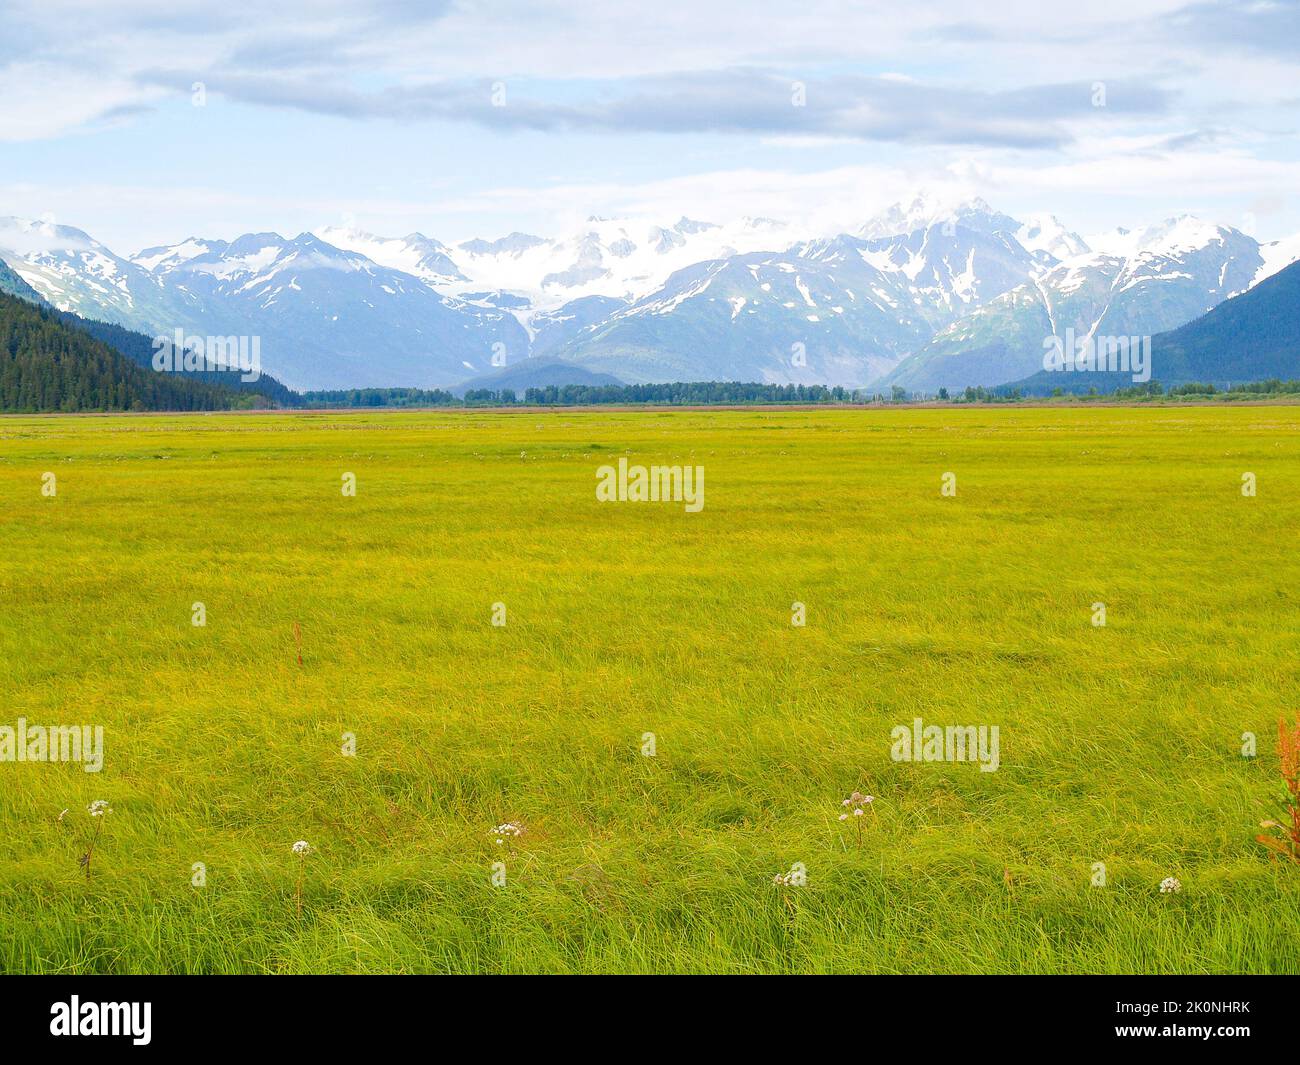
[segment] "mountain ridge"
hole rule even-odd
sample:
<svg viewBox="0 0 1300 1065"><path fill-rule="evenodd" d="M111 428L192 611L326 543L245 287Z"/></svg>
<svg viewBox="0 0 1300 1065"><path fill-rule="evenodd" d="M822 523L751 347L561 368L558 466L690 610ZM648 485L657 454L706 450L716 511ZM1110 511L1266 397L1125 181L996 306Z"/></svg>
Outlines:
<svg viewBox="0 0 1300 1065"><path fill-rule="evenodd" d="M146 333L260 336L267 370L296 388L454 387L530 358L545 357L630 382L698 379L904 387L921 393L973 383L994 386L1032 372L1045 338L1062 329L1150 334L1179 325L1284 267L1300 254L1300 239L1262 245L1238 231L1182 215L1136 230L1082 237L1047 213L1016 219L977 199L953 202L922 195L870 218L851 233L804 237L786 223L753 217L722 225L683 217L669 226L636 219L594 219L552 239L516 232L503 238L446 244L416 231L399 238L375 236L352 226L323 227L288 239L273 232L249 233L230 241L194 237L120 257L79 229L0 218L0 256L18 282L56 307Z"/></svg>
<svg viewBox="0 0 1300 1065"><path fill-rule="evenodd" d="M1207 384L1220 388L1272 379L1300 379L1300 262L1296 262L1251 288L1228 299L1189 323L1151 337L1149 377L1165 387L1189 384ZM1049 395L1058 388L1065 392L1085 393L1094 388L1103 393L1134 385L1131 374L1113 371L1039 371L1010 385L1032 395Z"/></svg>

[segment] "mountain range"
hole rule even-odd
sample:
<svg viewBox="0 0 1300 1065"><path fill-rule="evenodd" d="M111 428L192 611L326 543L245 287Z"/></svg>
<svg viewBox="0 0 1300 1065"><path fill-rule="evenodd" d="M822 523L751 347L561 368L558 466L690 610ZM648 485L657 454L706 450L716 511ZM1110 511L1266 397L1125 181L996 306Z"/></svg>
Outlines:
<svg viewBox="0 0 1300 1065"><path fill-rule="evenodd" d="M448 245L419 233L383 238L344 225L292 237L256 232L229 241L195 238L121 257L78 228L0 217L0 290L143 333L261 337L262 366L289 387L314 389L389 386L460 388L496 378L525 381L528 367L543 367L549 384L563 379L656 382L699 380L817 383L926 393L1017 381L1040 370L1045 338L1072 330L1076 336L1150 335L1178 328L1300 259L1300 238L1263 245L1239 230L1183 215L1139 229L1083 237L1050 215L1016 219L976 200L948 204L925 196L891 208L848 233L813 237L775 219L749 218L723 225L683 218L670 225L597 217L554 239L521 233Z"/></svg>

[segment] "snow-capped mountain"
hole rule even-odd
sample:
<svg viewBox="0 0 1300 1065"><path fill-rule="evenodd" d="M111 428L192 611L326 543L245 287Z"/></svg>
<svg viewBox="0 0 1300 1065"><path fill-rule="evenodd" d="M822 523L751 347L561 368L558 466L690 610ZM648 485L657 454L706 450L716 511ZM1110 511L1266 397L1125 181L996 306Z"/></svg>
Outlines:
<svg viewBox="0 0 1300 1065"><path fill-rule="evenodd" d="M44 222L0 216L0 255L23 281L57 308L72 311L86 317L106 319L131 328L151 330L157 322L171 321L171 301L165 286L147 271L118 256L80 229Z"/></svg>
<svg viewBox="0 0 1300 1065"><path fill-rule="evenodd" d="M585 331L607 320L627 305L627 301L609 296L593 295L574 299L554 310L544 310L528 315L527 322L531 338L530 356L535 357L553 354Z"/></svg>
<svg viewBox="0 0 1300 1065"><path fill-rule="evenodd" d="M675 271L699 262L759 250L784 248L799 236L787 225L768 219L744 219L728 227L684 218L669 227L645 220L591 218L569 233L550 239L517 232L496 240L472 239L449 247L416 233L404 238L385 238L344 226L317 229L314 234L332 245L365 255L376 263L420 277L447 294L470 298L481 292L507 293L526 301L516 308L536 313L555 310L574 300L597 296L629 301L654 291Z"/></svg>
<svg viewBox="0 0 1300 1065"><path fill-rule="evenodd" d="M817 260L789 253L754 253L701 263L676 272L662 288L587 329L555 353L563 361L632 381L704 380L819 381L866 384L932 332L930 326L911 306L905 290L857 255Z"/></svg>
<svg viewBox="0 0 1300 1065"><path fill-rule="evenodd" d="M935 225L900 237L873 239L844 236L797 244L785 252L756 252L709 261L677 272L661 287L599 325L591 326L555 354L567 362L638 381L743 380L867 386L942 325L1024 280L1035 268L1035 259L1006 234L957 226Z"/></svg>
<svg viewBox="0 0 1300 1065"><path fill-rule="evenodd" d="M494 354L505 352L522 359L528 350L528 336L509 312L441 296L421 277L377 264L363 255L339 249L308 233L290 240L273 233L248 234L232 242L191 238L174 246L147 249L129 260L119 257L78 229L6 218L0 222L0 254L23 280L56 307L154 335L183 330L187 336L259 336L263 368L293 387L340 387L401 383L427 387L448 385L491 368Z"/></svg>
<svg viewBox="0 0 1300 1065"><path fill-rule="evenodd" d="M1022 224L1015 219L995 210L980 197L964 200L927 192L919 195L907 207L898 202L870 219L860 227L856 235L869 239L877 239L903 236L937 227L951 232L952 228L958 225L988 234L1003 232L1015 232Z"/></svg>
<svg viewBox="0 0 1300 1065"><path fill-rule="evenodd" d="M1087 253L1091 249L1085 239L1069 230L1053 215L1043 214L1027 217L1015 233L1016 239L1026 250L1044 257L1049 262L1062 260Z"/></svg>
<svg viewBox="0 0 1300 1065"><path fill-rule="evenodd" d="M309 233L289 240L273 233L248 234L230 243L192 240L175 249L154 249L138 256L165 285L181 309L178 326L204 334L261 336L263 364L292 387L339 387L404 381L423 387L448 385L491 368L494 351L526 353L528 337L510 313L438 295L427 277L381 265L362 254L341 249ZM402 244L413 268L429 273L438 253L424 238L407 238ZM389 253L402 254L390 243Z"/></svg>
<svg viewBox="0 0 1300 1065"><path fill-rule="evenodd" d="M1229 297L1250 288L1259 279L1264 262L1258 243L1234 228L1211 225L1188 215L1135 231L1120 230L1087 239L1093 249L1068 258L943 329L880 382L926 392L977 385L996 385L1023 378L1042 368L1045 340L1050 337L1145 336L1172 329L1196 318Z"/></svg>
<svg viewBox="0 0 1300 1065"><path fill-rule="evenodd" d="M464 242L455 249L456 261L468 279L459 291L488 288L507 291L526 296L535 311L554 310L576 299L599 295L625 301L639 299L659 287L676 271L702 262L762 250L776 250L789 246L799 235L792 228L769 219L745 219L726 227L683 217L669 227L644 220L592 218L574 231L550 241L517 233L494 243L478 240Z"/></svg>
<svg viewBox="0 0 1300 1065"><path fill-rule="evenodd" d="M498 308L513 314L528 333L527 356L555 353L579 335L663 286L671 275L698 263L791 244L797 234L791 227L771 219L743 219L727 227L683 217L670 226L643 219L605 219L593 217L569 233L550 239L517 232L496 240L471 239L451 247L436 245L447 260L436 277L410 269L409 238L398 242L353 230L316 230L318 236L389 266L419 275L441 293L475 307Z"/></svg>
<svg viewBox="0 0 1300 1065"><path fill-rule="evenodd" d="M295 387L451 386L539 356L632 381L727 379L905 387L922 391L1012 381L1039 368L1044 339L1072 327L1077 335L1143 335L1179 326L1300 257L1300 238L1261 246L1242 232L1184 216L1154 226L1081 237L1049 214L1015 219L979 200L956 202L925 195L882 212L850 233L813 238L771 218L726 223L593 218L553 239L521 233L449 244L426 236L383 237L342 225L288 239L273 233L247 234L231 242L194 238L121 258L77 228L0 218L0 261L52 305L149 333L260 336L264 369Z"/></svg>
<svg viewBox="0 0 1300 1065"><path fill-rule="evenodd" d="M419 233L414 233L402 238L390 238L378 237L352 227L324 227L314 231L315 235L332 246L357 253L380 265L415 276L435 287L449 287L467 280L451 257L446 246Z"/></svg>
<svg viewBox="0 0 1300 1065"><path fill-rule="evenodd" d="M941 327L1031 277L1039 261L1010 235L1017 223L995 213L970 210L959 223L950 217L906 234L871 239L847 235L799 243L782 253L758 252L705 262L674 274L665 285L599 325L591 326L557 353L558 357L586 368L649 381L732 379L864 386L877 379Z"/></svg>
<svg viewBox="0 0 1300 1065"><path fill-rule="evenodd" d="M207 241L190 238L176 245L145 249L129 258L132 263L150 272L166 272L194 258L223 251L229 246L224 241Z"/></svg>

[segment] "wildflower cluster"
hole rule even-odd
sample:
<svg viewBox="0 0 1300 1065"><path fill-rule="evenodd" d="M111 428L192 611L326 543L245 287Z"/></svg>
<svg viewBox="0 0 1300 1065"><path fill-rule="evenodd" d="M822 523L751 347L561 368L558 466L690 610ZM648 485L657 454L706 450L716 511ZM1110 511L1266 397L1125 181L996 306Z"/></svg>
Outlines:
<svg viewBox="0 0 1300 1065"><path fill-rule="evenodd" d="M807 883L807 875L805 866L801 863L795 863L787 874L777 874L772 881L776 886L795 887L804 887Z"/></svg>
<svg viewBox="0 0 1300 1065"><path fill-rule="evenodd" d="M839 816L839 821L844 822L853 819L857 827L858 847L861 848L863 842L862 819L865 815L866 810L875 800L873 796L863 794L855 790L851 795L843 800L841 806L845 809Z"/></svg>
<svg viewBox="0 0 1300 1065"><path fill-rule="evenodd" d="M866 806L874 802L874 796L866 796L855 790L850 796L842 801L841 805L847 809L851 809L852 816L859 817L864 815ZM847 821L850 815L847 811L839 816L840 821Z"/></svg>
<svg viewBox="0 0 1300 1065"><path fill-rule="evenodd" d="M87 850L80 858L78 864L84 868L87 879L91 874L91 861L102 830L104 816L112 811L106 800L94 800L87 807L87 811L90 817L97 820L95 830ZM63 820L68 811L64 810L60 815L59 820Z"/></svg>
<svg viewBox="0 0 1300 1065"><path fill-rule="evenodd" d="M523 834L523 826L516 822L507 822L493 828L491 832L497 845L502 845L506 839L515 839Z"/></svg>

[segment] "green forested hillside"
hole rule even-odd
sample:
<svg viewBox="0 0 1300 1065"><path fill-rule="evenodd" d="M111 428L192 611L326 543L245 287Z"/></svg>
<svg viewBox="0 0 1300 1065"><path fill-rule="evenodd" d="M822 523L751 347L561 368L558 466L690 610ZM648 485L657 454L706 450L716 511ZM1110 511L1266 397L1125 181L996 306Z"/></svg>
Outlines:
<svg viewBox="0 0 1300 1065"><path fill-rule="evenodd" d="M1178 329L1153 338L1153 376L1168 382L1209 382L1222 386L1270 378L1295 378L1300 371L1300 263L1292 265L1235 298L1227 300L1201 318Z"/></svg>
<svg viewBox="0 0 1300 1065"><path fill-rule="evenodd" d="M119 410L213 410L249 406L262 397L243 396L215 384L145 370L105 343L65 323L58 312L0 292L0 410L12 412L69 412Z"/></svg>
<svg viewBox="0 0 1300 1065"><path fill-rule="evenodd" d="M83 318L70 312L59 312L64 322L107 344L138 365L152 372L152 361L155 349L152 337L115 324ZM257 381L243 382L239 374L222 371L187 371L182 375L188 379L198 381L243 393L259 395L281 406L293 406L301 401L298 395L273 377L263 373Z"/></svg>

